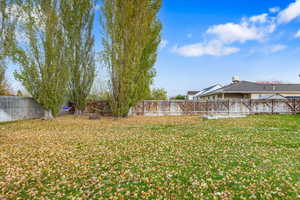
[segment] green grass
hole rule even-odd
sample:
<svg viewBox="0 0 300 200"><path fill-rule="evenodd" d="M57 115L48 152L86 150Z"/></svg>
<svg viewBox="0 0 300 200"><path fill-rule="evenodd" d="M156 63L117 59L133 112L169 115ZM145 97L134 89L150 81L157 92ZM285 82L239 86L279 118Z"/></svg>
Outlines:
<svg viewBox="0 0 300 200"><path fill-rule="evenodd" d="M300 199L300 116L275 115L273 116L253 116L242 119L230 119L205 121L196 117L141 117L118 120L114 120L106 118L99 121L90 121L85 118L62 117L51 121L32 120L0 125L0 199L141 199Z"/></svg>

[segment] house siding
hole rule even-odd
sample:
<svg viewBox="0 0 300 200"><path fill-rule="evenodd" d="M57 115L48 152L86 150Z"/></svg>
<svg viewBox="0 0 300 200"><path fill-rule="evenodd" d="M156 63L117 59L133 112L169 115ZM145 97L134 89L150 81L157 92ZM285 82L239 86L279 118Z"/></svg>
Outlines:
<svg viewBox="0 0 300 200"><path fill-rule="evenodd" d="M300 93L288 93L290 94L286 93L278 93L278 94L283 96L286 97L291 96L296 97L300 97ZM266 95L271 93L259 93L261 94L254 93L256 94L251 94L251 99L260 99L261 97L261 95Z"/></svg>
<svg viewBox="0 0 300 200"><path fill-rule="evenodd" d="M300 93L291 93L289 94L283 93L280 95L287 97L287 96L291 96L300 97Z"/></svg>

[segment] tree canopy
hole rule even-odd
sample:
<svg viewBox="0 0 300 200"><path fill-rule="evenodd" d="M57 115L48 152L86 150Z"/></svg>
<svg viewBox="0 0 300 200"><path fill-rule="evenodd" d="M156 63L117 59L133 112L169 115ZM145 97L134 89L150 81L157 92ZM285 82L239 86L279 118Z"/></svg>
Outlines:
<svg viewBox="0 0 300 200"><path fill-rule="evenodd" d="M22 16L22 24L20 25L25 36L25 41L17 43L14 53L14 59L20 66L20 70L14 74L15 76L38 102L49 112L47 117L58 114L66 96L67 86L69 79L69 69L66 60L66 55L64 50L65 44L63 25L60 14L59 0L25 0L18 3Z"/></svg>
<svg viewBox="0 0 300 200"><path fill-rule="evenodd" d="M161 25L157 16L161 6L161 0L104 0L102 10L102 20L104 36L103 39L103 56L104 62L109 71L110 79L111 106L114 116L119 117L126 117L130 108L139 101L144 99L150 95L150 86L155 75L154 65L156 61L158 44L160 44L160 39Z"/></svg>
<svg viewBox="0 0 300 200"><path fill-rule="evenodd" d="M61 14L64 28L65 36L65 55L67 58L67 62L70 69L70 78L68 86L68 94L69 100L74 104L76 111L74 113L81 114L86 105L87 98L90 93L94 80L96 73L93 30L95 10L95 6L93 0L61 0Z"/></svg>

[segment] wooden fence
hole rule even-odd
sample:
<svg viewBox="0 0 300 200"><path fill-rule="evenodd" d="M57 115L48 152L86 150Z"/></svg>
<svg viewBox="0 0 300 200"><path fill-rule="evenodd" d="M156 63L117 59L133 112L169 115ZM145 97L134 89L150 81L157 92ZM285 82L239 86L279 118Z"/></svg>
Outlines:
<svg viewBox="0 0 300 200"><path fill-rule="evenodd" d="M96 112L102 115L103 116L111 116L112 114L109 103L107 102L109 101L89 101L87 104L87 105L84 112L87 113L96 113Z"/></svg>
<svg viewBox="0 0 300 200"><path fill-rule="evenodd" d="M131 109L130 115L137 116L137 115L152 116L177 115L209 114L300 114L300 99L273 100L273 99L256 100L246 99L241 100L233 99L229 100L219 100L211 101L213 100L203 101L144 101L138 104Z"/></svg>

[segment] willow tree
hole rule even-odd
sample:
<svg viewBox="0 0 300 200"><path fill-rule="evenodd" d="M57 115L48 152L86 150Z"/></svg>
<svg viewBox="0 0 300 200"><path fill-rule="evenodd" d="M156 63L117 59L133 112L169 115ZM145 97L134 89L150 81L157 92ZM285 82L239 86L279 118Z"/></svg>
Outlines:
<svg viewBox="0 0 300 200"><path fill-rule="evenodd" d="M86 105L87 98L90 93L93 83L95 76L95 64L94 41L93 31L94 17L94 12L95 12L93 0L61 0L61 14L63 22L65 34L65 48L67 61L70 68L70 79L68 87L69 100L74 104L75 108L75 114L81 114Z"/></svg>
<svg viewBox="0 0 300 200"><path fill-rule="evenodd" d="M106 66L108 67L110 76L111 106L114 116L119 117L126 117L131 107L139 101L149 96L150 90L150 86L155 75L154 65L157 57L157 49L160 42L160 37L161 25L157 16L161 6L161 0L103 0L102 13L102 21L104 33L103 42L103 58Z"/></svg>
<svg viewBox="0 0 300 200"><path fill-rule="evenodd" d="M13 9L14 1L12 0L0 0L0 95L4 95L8 93L8 88L7 83L5 77L5 72L6 68L5 63L6 58L11 55L11 50L13 45L15 29L16 19L16 17L13 17Z"/></svg>
<svg viewBox="0 0 300 200"><path fill-rule="evenodd" d="M69 77L69 75L66 59L65 60L63 26L60 15L60 0L23 0L19 2L20 13L22 11L22 26L25 39L24 41L18 44L15 50L14 60L20 65L20 70L15 73L15 77L22 82L23 85L32 96L48 111L45 117L50 118L58 114L61 106L65 99Z"/></svg>

